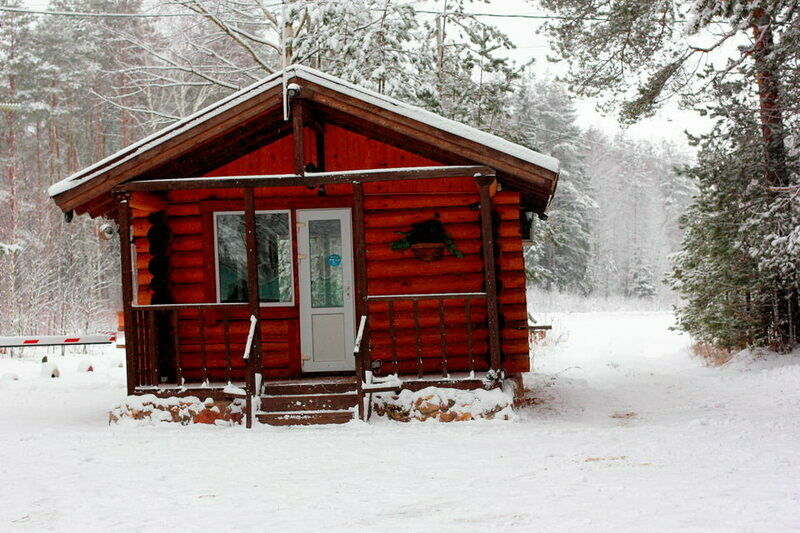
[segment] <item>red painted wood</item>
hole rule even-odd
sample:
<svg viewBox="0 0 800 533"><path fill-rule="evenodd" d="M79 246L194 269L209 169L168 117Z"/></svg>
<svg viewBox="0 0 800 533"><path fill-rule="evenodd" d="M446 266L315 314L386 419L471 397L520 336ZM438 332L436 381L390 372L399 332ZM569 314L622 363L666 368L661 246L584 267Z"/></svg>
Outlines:
<svg viewBox="0 0 800 533"><path fill-rule="evenodd" d="M468 208L480 198L473 177L364 183L368 294L479 291L484 289L483 264L478 258L481 234L478 212ZM166 212L173 235L169 254L172 268L171 291L176 303L214 302L216 297L212 212L244 209L241 190L209 190L179 190L168 192ZM519 226L520 193L504 190L495 196L500 250L497 274L501 286L499 309L506 321L526 319L524 267ZM325 127L325 168L329 171L427 166L436 166L436 162L327 123ZM260 307L264 353L264 372L267 379L297 377L301 374L297 266L294 256L295 305L291 307ZM411 223L439 216L466 257L459 259L447 256L440 262L427 264L415 259L410 252L393 252L389 244L400 237L396 232L408 230ZM350 183L326 186L326 197L307 187L256 188L256 209L292 209L292 226L296 243L295 209L351 206L353 189ZM293 140L291 134L206 174L212 176L293 174ZM447 301L444 306L448 353L454 354L447 362L448 372L469 370L464 301ZM185 378L189 381L202 377L198 316L181 311L179 326L180 349ZM426 347L422 357L425 371L441 370L438 306L420 302L420 324ZM211 379L227 380L222 316L208 310L206 320L208 372ZM373 359L391 360L390 323L387 304L369 302L370 328L375 349ZM394 312L395 335L400 339L400 371L417 371L411 362L406 369L406 358L416 358L415 344L406 350L406 339L413 335L413 321L404 302L396 302ZM248 326L246 313L231 313L229 321L233 379L243 379L245 366L240 360ZM515 330L503 329L500 339L508 371L519 372L529 370L523 337ZM486 368L486 302L478 299L471 301L472 325L476 369ZM140 217L137 244L139 279L147 282L148 248L145 219ZM304 129L306 147L316 147L316 134L310 127ZM149 303L149 286L139 286L139 304ZM306 161L319 165L315 149L307 149Z"/></svg>

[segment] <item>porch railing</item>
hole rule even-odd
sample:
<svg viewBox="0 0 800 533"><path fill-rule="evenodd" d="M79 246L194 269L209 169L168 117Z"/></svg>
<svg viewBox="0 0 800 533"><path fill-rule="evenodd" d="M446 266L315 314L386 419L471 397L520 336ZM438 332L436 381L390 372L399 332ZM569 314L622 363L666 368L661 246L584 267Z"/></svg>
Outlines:
<svg viewBox="0 0 800 533"><path fill-rule="evenodd" d="M248 304L170 304L160 305L131 306L132 325L126 332L126 342L131 344L136 385L140 387L167 384L183 385L188 381L200 382L219 381L247 381L246 361L243 356L246 339L251 328Z"/></svg>
<svg viewBox="0 0 800 533"><path fill-rule="evenodd" d="M485 300L486 292L459 293L409 294L397 295L377 295L368 297L369 303L382 302L387 304L390 361L393 375L401 372L398 353L402 346L408 348L408 343L402 344L398 341L398 333L401 329L413 331L411 347L415 356L415 370L420 379L425 372L423 352L431 353L423 345L423 328L434 331L434 336L438 338L439 350L439 365L442 377L448 377L449 348L448 343L448 317L455 312L459 315L458 325L463 326L466 337L466 352L470 373L475 372L475 340L473 318L476 300ZM463 307L457 302L463 300ZM463 312L463 322L459 319ZM402 304L403 310L398 309ZM408 317L410 310L410 321Z"/></svg>

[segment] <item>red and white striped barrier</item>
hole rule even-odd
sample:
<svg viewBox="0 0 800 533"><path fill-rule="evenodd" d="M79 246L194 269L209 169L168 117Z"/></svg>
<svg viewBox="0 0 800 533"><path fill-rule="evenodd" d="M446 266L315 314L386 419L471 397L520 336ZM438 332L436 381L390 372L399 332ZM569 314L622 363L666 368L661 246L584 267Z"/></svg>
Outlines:
<svg viewBox="0 0 800 533"><path fill-rule="evenodd" d="M116 333L102 333L98 334L79 335L65 336L32 336L4 337L0 336L0 348L9 347L50 346L78 345L105 344L115 343L116 339Z"/></svg>

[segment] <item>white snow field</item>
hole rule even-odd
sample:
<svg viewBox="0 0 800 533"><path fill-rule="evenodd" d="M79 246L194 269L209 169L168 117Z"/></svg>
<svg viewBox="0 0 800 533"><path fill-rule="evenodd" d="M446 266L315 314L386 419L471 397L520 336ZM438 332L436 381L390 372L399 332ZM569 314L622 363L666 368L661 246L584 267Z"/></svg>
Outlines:
<svg viewBox="0 0 800 533"><path fill-rule="evenodd" d="M525 381L542 403L525 408L516 421L378 423L306 428L260 426L250 431L237 427L107 424L107 411L124 397L123 368L117 368L119 353L92 357L94 373L79 373L84 357L56 358L61 378L42 377L36 351L22 360L0 356L0 531L594 531L787 531L800 529L800 367L798 355L742 358L721 368L708 368L688 353L689 339L667 329L672 319L667 312L552 314L556 343L535 351L535 370Z"/></svg>

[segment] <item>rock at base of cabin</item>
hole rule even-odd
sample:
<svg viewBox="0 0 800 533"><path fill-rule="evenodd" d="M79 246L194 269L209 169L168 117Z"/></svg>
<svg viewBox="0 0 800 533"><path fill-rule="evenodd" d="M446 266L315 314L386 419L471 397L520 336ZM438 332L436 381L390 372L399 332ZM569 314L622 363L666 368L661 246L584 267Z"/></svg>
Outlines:
<svg viewBox="0 0 800 533"><path fill-rule="evenodd" d="M142 395L138 396L130 396L119 406L111 410L109 414L109 423L119 423L125 420L134 420L143 423L168 422L178 423L182 425L198 424L217 425L242 425L244 417L244 400L240 399L216 401L210 398L203 401L196 397L179 397L159 398L153 395Z"/></svg>
<svg viewBox="0 0 800 533"><path fill-rule="evenodd" d="M414 420L422 422L433 420L445 423L478 420L509 420L515 417L512 406L514 399L513 390L506 391L500 388L468 390L440 387L430 387L417 391L403 390L399 393L377 393L373 399L373 409L377 416L403 422Z"/></svg>

